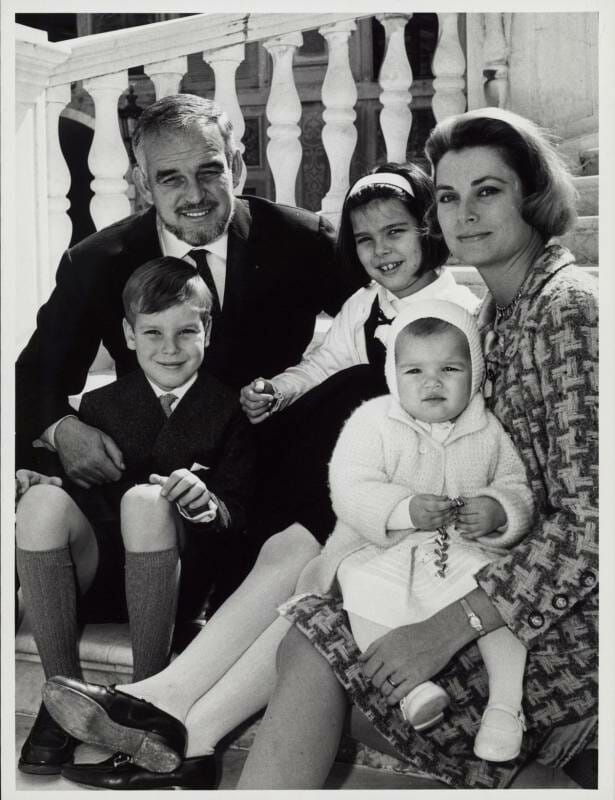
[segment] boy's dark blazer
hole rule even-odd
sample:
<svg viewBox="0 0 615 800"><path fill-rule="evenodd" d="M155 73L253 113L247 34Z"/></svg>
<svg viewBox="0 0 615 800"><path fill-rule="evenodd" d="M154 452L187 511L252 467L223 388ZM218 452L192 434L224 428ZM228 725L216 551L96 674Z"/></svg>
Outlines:
<svg viewBox="0 0 615 800"><path fill-rule="evenodd" d="M334 258L332 225L316 214L254 197L237 198L235 214L229 227L226 285L222 315L212 332L212 341L206 353L205 367L224 382L237 389L259 375L269 377L298 362L312 335L315 318L322 310L335 315L349 291L343 289ZM115 362L118 377L136 369L135 353L127 349L122 330L121 292L130 274L143 263L161 255L154 207L95 233L65 252L59 265L54 291L38 313L36 330L18 359L16 369L17 465L29 466L30 444L51 424L71 412L67 397L82 391L91 364L102 341Z"/></svg>
<svg viewBox="0 0 615 800"><path fill-rule="evenodd" d="M201 368L196 382L190 387L169 418L165 416L160 403L142 371L138 369L108 385L84 394L79 411L79 417L112 437L122 452L126 469L119 482L100 487L114 509L119 510L119 500L126 490L136 483L147 483L151 472L167 476L174 470L184 467L189 469L196 463L207 469L195 471L216 497L219 509L215 522L209 524L214 528L232 528L236 533L246 529L246 511L252 489L254 461L254 446L252 429L239 405L237 394Z"/></svg>

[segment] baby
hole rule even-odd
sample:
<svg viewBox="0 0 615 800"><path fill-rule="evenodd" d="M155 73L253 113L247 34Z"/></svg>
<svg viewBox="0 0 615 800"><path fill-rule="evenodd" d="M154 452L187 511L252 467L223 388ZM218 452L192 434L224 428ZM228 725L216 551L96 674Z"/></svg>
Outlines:
<svg viewBox="0 0 615 800"><path fill-rule="evenodd" d="M534 505L522 463L499 421L486 409L480 390L484 373L480 339L475 319L460 306L446 301L428 300L408 306L393 322L387 346L385 373L391 394L368 401L355 411L342 431L330 465L330 486L337 524L320 557L307 568L300 585L307 589L310 577L316 579L321 593L329 590L337 576L354 637L369 658L369 645L392 629L425 620L449 604L460 601L472 625L476 619L466 597L477 585L474 576L480 568L518 542L529 531ZM511 760L519 753L525 724L521 707L526 650L510 630L502 627L477 639L488 674L490 697L475 742L475 754L489 761ZM428 681L412 689L401 701L402 714L419 731L439 722L450 699L443 689ZM386 678L394 688L402 683L405 676L393 673Z"/></svg>

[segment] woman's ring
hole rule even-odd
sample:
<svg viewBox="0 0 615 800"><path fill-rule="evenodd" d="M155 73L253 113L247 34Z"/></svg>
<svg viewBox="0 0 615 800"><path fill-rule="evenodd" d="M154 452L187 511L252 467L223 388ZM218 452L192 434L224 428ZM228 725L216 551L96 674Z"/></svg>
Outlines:
<svg viewBox="0 0 615 800"><path fill-rule="evenodd" d="M399 684L394 682L390 676L385 679L388 681L393 688L397 688L399 685Z"/></svg>

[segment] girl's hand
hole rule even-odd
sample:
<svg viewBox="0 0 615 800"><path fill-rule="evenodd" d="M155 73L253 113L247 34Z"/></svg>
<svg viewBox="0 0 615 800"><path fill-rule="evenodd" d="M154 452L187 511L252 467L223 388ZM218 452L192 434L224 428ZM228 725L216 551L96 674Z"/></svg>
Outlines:
<svg viewBox="0 0 615 800"><path fill-rule="evenodd" d="M160 494L170 502L174 502L190 514L194 514L208 506L211 496L204 482L185 467L174 471L167 477L154 474L149 476L150 483L161 485Z"/></svg>
<svg viewBox="0 0 615 800"><path fill-rule="evenodd" d="M425 530L432 530L442 526L446 526L453 523L456 517L455 512L455 507L451 505L451 500L445 496L438 496L430 494L417 494L412 497L410 501L409 508L413 526Z"/></svg>
<svg viewBox="0 0 615 800"><path fill-rule="evenodd" d="M240 403L243 410L252 424L257 424L267 419L270 415L269 410L274 400L274 388L270 382L262 378L257 378L248 385L243 387L240 391Z"/></svg>
<svg viewBox="0 0 615 800"><path fill-rule="evenodd" d="M54 485L60 487L62 486L62 481L59 477L53 476L47 476L35 471L26 469L21 469L16 472L16 501L20 499L31 486L38 484L43 484Z"/></svg>
<svg viewBox="0 0 615 800"><path fill-rule="evenodd" d="M471 540L489 534L507 523L507 516L501 504L492 497L484 496L463 498L464 506L458 509L456 528L466 539Z"/></svg>

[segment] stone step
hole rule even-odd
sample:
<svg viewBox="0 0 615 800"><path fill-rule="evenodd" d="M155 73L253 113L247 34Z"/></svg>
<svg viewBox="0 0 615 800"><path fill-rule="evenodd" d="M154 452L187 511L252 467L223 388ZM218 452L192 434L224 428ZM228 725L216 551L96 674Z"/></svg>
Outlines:
<svg viewBox="0 0 615 800"><path fill-rule="evenodd" d="M323 788L331 790L378 790L443 789L443 784L435 780L383 768L377 769L336 761ZM219 790L235 790L248 753L246 749L230 747L219 747L216 754L220 776ZM19 792L33 792L50 791L58 793L77 791L84 792L84 788L57 775L45 776L29 775L16 771L15 789ZM75 755L76 763L93 763L100 762L108 756L108 752L99 747L82 744L77 749ZM15 754L17 758L32 723L34 717L17 714L16 719L16 740ZM564 788L577 788L551 780L548 788L555 788L558 784Z"/></svg>
<svg viewBox="0 0 615 800"><path fill-rule="evenodd" d="M79 644L79 656L85 679L92 682L104 684L128 682L132 674L132 655L128 625L108 624L90 624L85 626ZM36 714L40 703L41 691L45 678L27 617L22 623L17 633L15 643L16 674L15 697L15 712L26 714Z"/></svg>
<svg viewBox="0 0 615 800"><path fill-rule="evenodd" d="M79 644L79 655L85 680L101 684L130 682L132 671L132 657L128 624L107 623L85 625ZM15 692L15 710L17 714L33 719L39 708L42 688L45 678L33 637L26 617L22 623L17 634L15 644L16 673ZM365 768L387 770L416 778L416 773L408 769L403 760L362 743L349 735L343 737L337 759L338 763ZM226 737L221 743L221 750L232 749L249 750L260 721L260 714L247 721ZM364 726L363 717L352 722L353 730L361 730ZM434 787L439 784L431 780Z"/></svg>
<svg viewBox="0 0 615 800"><path fill-rule="evenodd" d="M590 147L579 152L579 157L581 165L581 175L599 175L599 147Z"/></svg>
<svg viewBox="0 0 615 800"><path fill-rule="evenodd" d="M599 258L599 218L596 214L591 216L580 216L578 219L574 229L565 235L556 239L559 242L570 249L579 265L597 265Z"/></svg>
<svg viewBox="0 0 615 800"><path fill-rule="evenodd" d="M593 216L599 214L599 176L597 175L587 175L575 176L573 180L576 189L579 194L577 202L577 213L581 216Z"/></svg>

